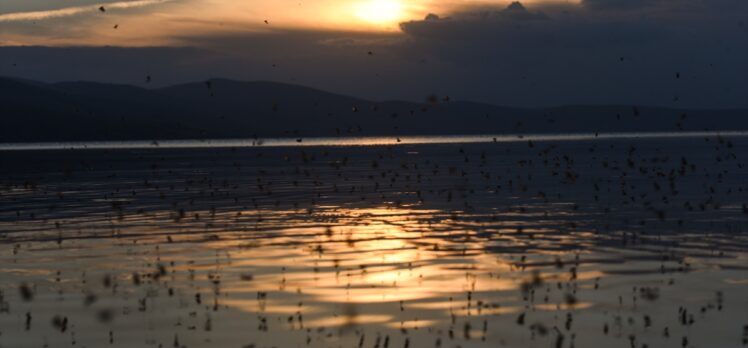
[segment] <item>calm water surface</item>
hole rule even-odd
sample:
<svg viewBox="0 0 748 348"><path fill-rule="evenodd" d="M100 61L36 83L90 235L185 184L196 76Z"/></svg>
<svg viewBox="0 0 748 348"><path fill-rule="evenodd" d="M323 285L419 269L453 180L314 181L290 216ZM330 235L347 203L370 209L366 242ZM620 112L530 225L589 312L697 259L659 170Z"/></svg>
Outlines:
<svg viewBox="0 0 748 348"><path fill-rule="evenodd" d="M73 151L49 145L3 145L0 164L0 347L601 347L743 347L748 336L748 167L748 138L741 133L695 134L504 137L476 137L476 141L354 140L334 146L317 140L254 143L189 146L144 142L139 146L78 144Z"/></svg>

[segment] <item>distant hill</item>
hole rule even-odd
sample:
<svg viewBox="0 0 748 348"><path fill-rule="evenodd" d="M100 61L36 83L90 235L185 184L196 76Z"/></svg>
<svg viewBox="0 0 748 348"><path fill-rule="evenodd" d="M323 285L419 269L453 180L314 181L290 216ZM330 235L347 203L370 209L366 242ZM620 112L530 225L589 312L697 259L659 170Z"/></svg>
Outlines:
<svg viewBox="0 0 748 348"><path fill-rule="evenodd" d="M522 109L459 101L447 101L443 98L430 102L418 103L399 101L374 102L299 86L270 82L243 82L219 79L155 89L88 82L45 83L0 77L0 142L183 139L270 137L300 137L432 135L567 133L657 131L748 130L748 110L680 110L627 105L595 106L570 106L536 109Z"/></svg>

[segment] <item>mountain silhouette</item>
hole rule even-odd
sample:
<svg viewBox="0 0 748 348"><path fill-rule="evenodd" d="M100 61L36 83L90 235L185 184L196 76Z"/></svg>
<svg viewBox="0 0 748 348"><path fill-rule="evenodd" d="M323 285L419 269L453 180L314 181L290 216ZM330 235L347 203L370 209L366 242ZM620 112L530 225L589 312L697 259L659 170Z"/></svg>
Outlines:
<svg viewBox="0 0 748 348"><path fill-rule="evenodd" d="M449 101L443 96L435 96L422 103L399 101L375 102L299 86L272 82L245 82L217 79L156 89L91 82L48 83L0 77L0 142L186 139L246 138L257 137L303 137L506 134L622 132L704 131L748 130L748 110L683 110L629 105L585 106L566 106L550 108L512 108L462 101Z"/></svg>

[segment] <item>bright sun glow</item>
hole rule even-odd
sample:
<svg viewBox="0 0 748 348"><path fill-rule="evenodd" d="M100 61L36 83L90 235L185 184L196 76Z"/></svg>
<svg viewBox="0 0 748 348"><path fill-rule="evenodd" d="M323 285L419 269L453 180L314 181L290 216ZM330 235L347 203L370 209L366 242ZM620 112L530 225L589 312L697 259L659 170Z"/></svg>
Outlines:
<svg viewBox="0 0 748 348"><path fill-rule="evenodd" d="M357 5L356 16L365 21L375 24L382 24L384 25L393 24L402 19L404 15L403 7L399 0L368 0Z"/></svg>

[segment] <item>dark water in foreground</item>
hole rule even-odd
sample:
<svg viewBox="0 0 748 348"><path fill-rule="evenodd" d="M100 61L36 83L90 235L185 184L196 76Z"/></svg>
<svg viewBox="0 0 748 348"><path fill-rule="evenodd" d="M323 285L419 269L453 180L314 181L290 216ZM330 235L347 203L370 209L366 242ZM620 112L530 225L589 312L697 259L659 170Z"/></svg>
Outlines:
<svg viewBox="0 0 748 348"><path fill-rule="evenodd" d="M685 347L743 347L748 336L748 173L748 137L734 134L683 137L540 139L507 142L318 147L314 146L169 148L3 151L0 155L0 347Z"/></svg>

